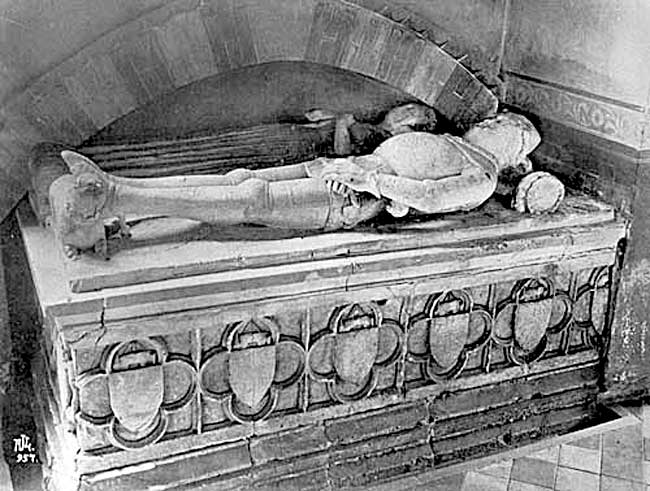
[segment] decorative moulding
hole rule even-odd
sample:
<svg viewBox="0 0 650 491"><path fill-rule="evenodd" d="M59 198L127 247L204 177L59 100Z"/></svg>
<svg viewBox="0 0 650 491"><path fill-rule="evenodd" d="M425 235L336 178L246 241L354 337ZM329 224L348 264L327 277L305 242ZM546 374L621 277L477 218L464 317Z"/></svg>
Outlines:
<svg viewBox="0 0 650 491"><path fill-rule="evenodd" d="M646 116L642 109L636 109L632 106L619 104L593 97L586 93L579 93L563 87L526 79L512 73L507 76L506 102L524 110L600 137L623 144L638 150L648 143L645 134Z"/></svg>

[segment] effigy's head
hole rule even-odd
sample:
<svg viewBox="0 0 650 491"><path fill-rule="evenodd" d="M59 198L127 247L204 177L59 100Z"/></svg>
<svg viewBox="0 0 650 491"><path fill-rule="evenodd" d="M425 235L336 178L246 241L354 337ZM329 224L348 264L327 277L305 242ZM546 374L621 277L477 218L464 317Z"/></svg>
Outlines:
<svg viewBox="0 0 650 491"><path fill-rule="evenodd" d="M433 132L437 124L437 118L434 110L422 104L410 103L391 109L386 115L381 125L393 135L414 131L420 131Z"/></svg>
<svg viewBox="0 0 650 491"><path fill-rule="evenodd" d="M528 156L539 144L541 139L538 132L530 121L524 116L508 112L503 112L494 117L478 123L465 133L464 139L492 153L496 157L502 171L511 168L516 168L518 173L529 173L532 169Z"/></svg>

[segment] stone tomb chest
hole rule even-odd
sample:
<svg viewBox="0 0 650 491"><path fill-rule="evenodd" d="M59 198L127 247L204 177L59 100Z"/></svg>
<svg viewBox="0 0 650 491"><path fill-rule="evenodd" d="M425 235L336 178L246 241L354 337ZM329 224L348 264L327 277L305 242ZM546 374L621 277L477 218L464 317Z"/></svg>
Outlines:
<svg viewBox="0 0 650 491"><path fill-rule="evenodd" d="M524 216L492 200L474 212L453 214L429 221L299 237L279 237L261 232L255 239L238 239L236 230L215 235L187 222L167 221L164 229L175 228L189 235L175 241L158 241L155 222L144 221L132 231L139 246L122 250L107 262L91 258L65 263L50 232L38 226L29 208L20 209L21 229L43 322L41 356L34 376L47 446L46 479L51 489L218 489L247 488L308 489L366 487L406 474L428 471L586 424L596 416L601 365L608 344L611 298L617 275L617 244L624 235L624 225L607 206L583 196L569 195L555 215Z"/></svg>
<svg viewBox="0 0 650 491"><path fill-rule="evenodd" d="M493 199L476 210L415 222L399 221L340 233L282 234L259 227L216 229L180 220L139 218L129 245L106 261L86 256L75 262L64 259L52 232L40 226L27 206L19 212L23 240L42 319L41 350L33 372L45 450L46 484L52 490L279 489L398 488L392 479L420 472L432 472L455 463L587 424L596 417L601 368L606 353L624 224L608 206L581 195L569 194L557 212L544 216L521 215ZM464 127L495 115L498 99L456 60L430 41L425 25L415 30L350 2L331 0L224 2L174 1L104 36L42 77L18 107L54 140L88 155L106 170L127 176L149 176L151 169L209 172L217 158L211 136L215 130L294 119L315 107L374 121L392 106L417 101L435 109L441 121ZM227 163L240 167L251 163L250 154L232 154ZM279 147L265 141L287 163ZM311 156L313 147L295 146Z"/></svg>

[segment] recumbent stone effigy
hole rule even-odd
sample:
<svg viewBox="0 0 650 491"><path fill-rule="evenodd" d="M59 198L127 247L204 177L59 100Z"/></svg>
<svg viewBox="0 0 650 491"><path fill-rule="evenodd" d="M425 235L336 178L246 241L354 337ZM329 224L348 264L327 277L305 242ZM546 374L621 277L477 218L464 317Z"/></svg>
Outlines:
<svg viewBox="0 0 650 491"><path fill-rule="evenodd" d="M287 229L332 230L351 228L376 216L384 210L399 218L408 214L434 214L470 210L481 205L495 192L499 176L507 173L526 174L533 170L527 157L541 139L532 124L521 115L504 113L473 126L462 138L416 131L398 131L367 155L334 158L322 157L302 163L256 170L238 169L224 175L182 176L143 179L115 177L103 172L89 159L75 152L63 151L61 155L73 173L57 179L50 188L55 230L70 257L104 240L104 221L112 217L136 213L187 218L218 225L254 224ZM538 212L556 209L560 197L534 210Z"/></svg>

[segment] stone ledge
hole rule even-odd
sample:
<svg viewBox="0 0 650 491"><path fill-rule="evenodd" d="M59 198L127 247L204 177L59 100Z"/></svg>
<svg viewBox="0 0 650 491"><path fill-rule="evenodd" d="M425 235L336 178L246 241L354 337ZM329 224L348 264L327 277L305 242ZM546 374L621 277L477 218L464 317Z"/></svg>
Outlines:
<svg viewBox="0 0 650 491"><path fill-rule="evenodd" d="M331 420L325 422L325 433L334 446L339 446L355 442L384 433L388 434L410 430L426 422L428 416L426 404L422 401L417 403L393 407L376 411L371 414L365 413L345 418L339 418Z"/></svg>

